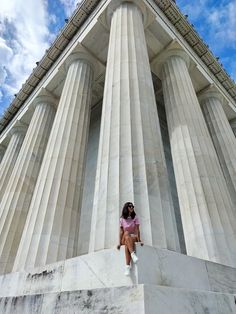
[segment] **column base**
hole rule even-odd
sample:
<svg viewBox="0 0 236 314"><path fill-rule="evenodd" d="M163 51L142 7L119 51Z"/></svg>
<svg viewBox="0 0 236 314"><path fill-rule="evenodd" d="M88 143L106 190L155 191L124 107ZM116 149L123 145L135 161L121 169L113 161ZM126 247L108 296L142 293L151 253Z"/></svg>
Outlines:
<svg viewBox="0 0 236 314"><path fill-rule="evenodd" d="M0 277L0 312L9 313L69 313L74 310L80 313L160 313L164 314L175 313L183 314L196 313L234 313L236 307L235 303L236 285L236 269L222 265L187 256L167 250L159 249L147 246L137 246L138 263L132 267L130 278L124 275L125 263L124 250L108 249L70 259L38 268L30 269L26 271L7 274Z"/></svg>

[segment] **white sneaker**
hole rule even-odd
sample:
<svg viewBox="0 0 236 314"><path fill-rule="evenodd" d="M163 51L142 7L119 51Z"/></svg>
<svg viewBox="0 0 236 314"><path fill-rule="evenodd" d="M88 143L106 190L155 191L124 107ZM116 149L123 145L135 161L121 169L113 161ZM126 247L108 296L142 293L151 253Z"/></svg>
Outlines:
<svg viewBox="0 0 236 314"><path fill-rule="evenodd" d="M133 252L132 251L131 256L133 263L137 263L138 259L138 258L135 253L136 252Z"/></svg>
<svg viewBox="0 0 236 314"><path fill-rule="evenodd" d="M130 275L130 269L131 269L130 265L126 265L125 271L125 275L128 276Z"/></svg>

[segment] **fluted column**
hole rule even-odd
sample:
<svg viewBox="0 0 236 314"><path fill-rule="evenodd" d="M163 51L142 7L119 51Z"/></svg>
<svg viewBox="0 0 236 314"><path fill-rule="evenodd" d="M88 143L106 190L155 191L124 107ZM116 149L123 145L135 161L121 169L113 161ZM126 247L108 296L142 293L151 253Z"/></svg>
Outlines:
<svg viewBox="0 0 236 314"><path fill-rule="evenodd" d="M46 264L73 257L77 254L79 217L79 212L82 194L85 156L87 141L89 124L91 99L91 93L93 77L93 67L90 61L86 60L87 56L82 54L73 54L68 62L68 70L54 123L37 184L32 201L23 236L18 251L14 269L21 269Z"/></svg>
<svg viewBox="0 0 236 314"><path fill-rule="evenodd" d="M208 91L199 96L200 101L206 122L209 130L221 165L233 203L234 203L235 211L236 213L236 139L222 106L222 101L221 96L216 92L212 91Z"/></svg>
<svg viewBox="0 0 236 314"><path fill-rule="evenodd" d="M178 239L164 154L151 74L143 25L142 14L139 8L134 3L123 3L114 11L111 23L110 38L104 91L103 108L101 126L94 200L90 242L90 251L113 247L118 243L119 231L119 219L123 204L128 201L134 201L137 213L141 221L141 236L146 244L175 250L179 249Z"/></svg>
<svg viewBox="0 0 236 314"><path fill-rule="evenodd" d="M230 123L230 125L232 129L235 136L236 138L236 118L234 119L233 119L229 121Z"/></svg>
<svg viewBox="0 0 236 314"><path fill-rule="evenodd" d="M54 100L48 97L44 96L37 99L34 113L32 117L24 140L13 170L0 205L2 213L0 219L0 273L8 272L12 270L12 268L16 253L22 234L31 200L43 157L54 118L55 113Z"/></svg>
<svg viewBox="0 0 236 314"><path fill-rule="evenodd" d="M17 126L12 128L13 129L9 132L11 133L11 137L5 153L1 163L0 166L0 201L1 201L5 191L8 182L13 169L20 150L23 140L25 136L26 128L25 126ZM0 216L1 214L1 207L0 209Z"/></svg>
<svg viewBox="0 0 236 314"><path fill-rule="evenodd" d="M0 146L0 164L4 156L6 150L5 146L1 145Z"/></svg>
<svg viewBox="0 0 236 314"><path fill-rule="evenodd" d="M197 98L190 77L187 66L187 55L183 52L178 50L175 50L164 53L166 60L162 66L162 77L163 91L166 109L171 148L181 213L186 243L187 253L193 256L233 266L236 266L236 222L235 213L221 168Z"/></svg>

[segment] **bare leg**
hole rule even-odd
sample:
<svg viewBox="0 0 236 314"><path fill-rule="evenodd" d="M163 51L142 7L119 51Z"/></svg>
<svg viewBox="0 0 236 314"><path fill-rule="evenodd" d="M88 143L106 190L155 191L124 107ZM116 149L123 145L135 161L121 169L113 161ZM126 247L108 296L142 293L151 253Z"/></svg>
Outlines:
<svg viewBox="0 0 236 314"><path fill-rule="evenodd" d="M137 237L131 237L127 231L126 230L123 236L122 243L123 244L125 245L125 249L126 263L128 265L130 265L131 259L131 253L135 251L134 250L135 242L138 240Z"/></svg>
<svg viewBox="0 0 236 314"><path fill-rule="evenodd" d="M131 256L127 246L125 244L125 253L126 261L126 265L130 265L131 260Z"/></svg>
<svg viewBox="0 0 236 314"><path fill-rule="evenodd" d="M130 251L129 250L127 246L125 238L130 235L129 234L126 230L123 235L122 242L123 245L125 245L125 253L126 261L126 265L130 265L131 259Z"/></svg>
<svg viewBox="0 0 236 314"><path fill-rule="evenodd" d="M137 241L137 237L132 237L129 235L125 235L125 244L127 247L130 253L134 252L135 250L135 242Z"/></svg>

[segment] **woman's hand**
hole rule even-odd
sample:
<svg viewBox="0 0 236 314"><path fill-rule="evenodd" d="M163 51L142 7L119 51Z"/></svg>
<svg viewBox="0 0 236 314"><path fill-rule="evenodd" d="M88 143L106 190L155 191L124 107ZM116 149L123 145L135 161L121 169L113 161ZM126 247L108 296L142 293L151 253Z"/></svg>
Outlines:
<svg viewBox="0 0 236 314"><path fill-rule="evenodd" d="M144 245L143 240L142 242L140 238L138 241L142 247Z"/></svg>

